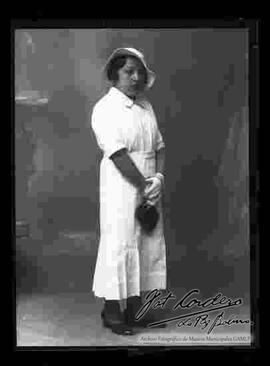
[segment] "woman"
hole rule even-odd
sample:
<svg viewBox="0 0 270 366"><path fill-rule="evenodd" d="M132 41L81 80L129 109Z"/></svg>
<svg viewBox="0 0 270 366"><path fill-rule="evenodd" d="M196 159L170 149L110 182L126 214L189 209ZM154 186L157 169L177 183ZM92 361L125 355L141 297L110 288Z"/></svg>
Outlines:
<svg viewBox="0 0 270 366"><path fill-rule="evenodd" d="M97 140L98 145L102 150L104 155L100 165L100 240L93 284L94 295L105 299L104 308L102 312L103 324L111 329L114 333L129 335L133 333L132 327L136 325L135 316L142 304L141 297L143 293L155 289L166 289L166 256L161 203L161 197L164 178L163 174L165 145L158 127L154 112L151 105L143 96L143 91L151 87L155 79L155 75L146 65L143 54L133 48L119 48L114 51L107 61L105 68L106 75L112 86L107 94L99 100L93 109L91 124ZM135 216L135 210L143 200L147 200L148 204L155 205L159 214L159 219L155 228L151 233L145 233ZM125 316L121 313L120 300L126 300L126 307ZM139 325L143 326L147 323L142 320Z"/></svg>

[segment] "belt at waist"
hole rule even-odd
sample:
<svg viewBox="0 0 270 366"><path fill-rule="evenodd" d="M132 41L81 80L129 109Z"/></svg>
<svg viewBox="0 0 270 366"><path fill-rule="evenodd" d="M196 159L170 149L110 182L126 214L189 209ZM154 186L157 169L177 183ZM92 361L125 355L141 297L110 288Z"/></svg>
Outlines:
<svg viewBox="0 0 270 366"><path fill-rule="evenodd" d="M145 158L146 159L152 159L156 157L156 152L154 151L131 151L127 153L132 157L136 157L136 156Z"/></svg>

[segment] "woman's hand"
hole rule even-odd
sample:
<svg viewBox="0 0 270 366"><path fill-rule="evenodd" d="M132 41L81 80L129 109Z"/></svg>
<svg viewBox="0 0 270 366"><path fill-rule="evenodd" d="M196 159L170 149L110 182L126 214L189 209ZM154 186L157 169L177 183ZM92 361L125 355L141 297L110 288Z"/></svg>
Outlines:
<svg viewBox="0 0 270 366"><path fill-rule="evenodd" d="M155 206L159 201L160 200L162 195L161 196L161 192L160 194L150 198L148 198L146 202L147 202L147 204Z"/></svg>
<svg viewBox="0 0 270 366"><path fill-rule="evenodd" d="M150 177L145 180L147 185L144 191L144 197L150 204L155 205L160 199L161 198L162 184L160 179L154 176L152 177Z"/></svg>

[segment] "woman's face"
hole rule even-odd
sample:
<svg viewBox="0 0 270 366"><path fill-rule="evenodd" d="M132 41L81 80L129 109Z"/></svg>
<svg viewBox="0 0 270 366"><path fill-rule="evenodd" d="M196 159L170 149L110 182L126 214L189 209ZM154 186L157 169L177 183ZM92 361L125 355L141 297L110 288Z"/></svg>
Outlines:
<svg viewBox="0 0 270 366"><path fill-rule="evenodd" d="M130 58L128 57L125 64L122 68L118 70L118 74L119 78L115 85L116 89L117 88L125 94L130 97L136 97L136 95L144 90L145 86L145 74L146 72L143 65L140 61L135 58Z"/></svg>

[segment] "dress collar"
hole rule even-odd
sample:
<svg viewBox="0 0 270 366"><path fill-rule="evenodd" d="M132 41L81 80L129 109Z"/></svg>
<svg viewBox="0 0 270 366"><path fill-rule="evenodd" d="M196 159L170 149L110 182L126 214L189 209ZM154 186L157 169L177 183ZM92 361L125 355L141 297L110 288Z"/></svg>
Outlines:
<svg viewBox="0 0 270 366"><path fill-rule="evenodd" d="M123 102L123 103L126 107L130 108L135 104L139 105L142 107L144 107L143 102L144 98L143 100L140 96L138 99L139 100L134 100L125 95L125 94L115 87L111 87L109 91L109 94L112 95L118 99Z"/></svg>

